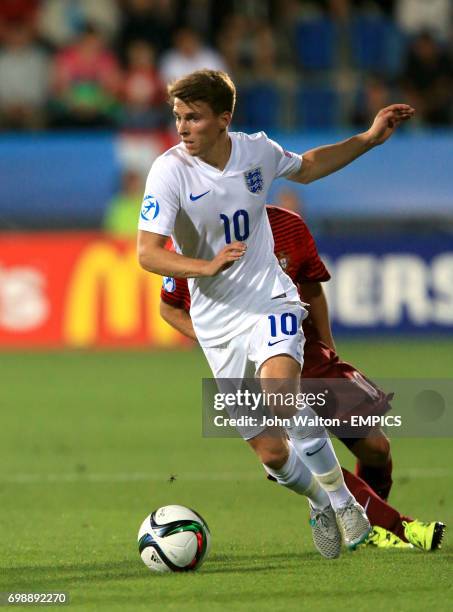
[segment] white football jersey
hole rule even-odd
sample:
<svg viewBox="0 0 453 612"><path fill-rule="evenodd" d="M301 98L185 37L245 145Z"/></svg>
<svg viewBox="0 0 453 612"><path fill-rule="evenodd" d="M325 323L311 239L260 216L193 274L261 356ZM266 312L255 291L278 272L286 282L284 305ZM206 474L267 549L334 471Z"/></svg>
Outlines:
<svg viewBox="0 0 453 612"><path fill-rule="evenodd" d="M210 260L227 244L239 240L247 243L247 250L243 258L216 276L188 279L191 301L191 317L200 345L208 347L217 346L224 343L254 324L269 307L269 300L285 292L289 300L299 300L297 290L290 279L282 270L273 252L274 242L265 208L267 194L272 181L276 178L292 174L299 170L302 160L299 155L285 151L262 132L251 135L239 132L230 134L232 149L228 163L222 171L187 153L182 142L155 159L148 176L139 222L139 229L163 235L171 235L177 251L188 257Z"/></svg>

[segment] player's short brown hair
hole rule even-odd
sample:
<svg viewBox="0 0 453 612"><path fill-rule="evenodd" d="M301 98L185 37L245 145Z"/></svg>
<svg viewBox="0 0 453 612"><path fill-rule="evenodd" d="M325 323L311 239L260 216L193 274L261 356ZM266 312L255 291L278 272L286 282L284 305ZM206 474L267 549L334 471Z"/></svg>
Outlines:
<svg viewBox="0 0 453 612"><path fill-rule="evenodd" d="M193 72L169 84L167 89L170 103L176 98L180 99L185 103L191 103L202 101L208 104L215 114L219 115L226 111L233 113L236 99L236 89L234 84L229 75L222 71L210 70L205 69Z"/></svg>

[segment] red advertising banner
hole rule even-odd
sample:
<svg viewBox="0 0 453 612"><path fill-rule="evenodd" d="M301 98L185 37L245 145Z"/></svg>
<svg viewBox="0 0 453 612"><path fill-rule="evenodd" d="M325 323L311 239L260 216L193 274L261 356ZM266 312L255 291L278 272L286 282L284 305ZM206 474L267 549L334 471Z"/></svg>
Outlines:
<svg viewBox="0 0 453 612"><path fill-rule="evenodd" d="M159 315L161 277L144 272L137 264L135 242L110 238L100 233L52 233L46 234L0 234L0 347L45 347L54 348L71 347L75 348L94 347L165 347L186 345L185 339L166 324Z"/></svg>

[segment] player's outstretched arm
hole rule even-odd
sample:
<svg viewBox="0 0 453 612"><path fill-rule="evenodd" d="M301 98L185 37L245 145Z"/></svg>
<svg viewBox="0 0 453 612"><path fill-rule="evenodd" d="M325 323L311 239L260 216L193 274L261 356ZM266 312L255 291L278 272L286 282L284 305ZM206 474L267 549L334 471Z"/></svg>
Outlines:
<svg viewBox="0 0 453 612"><path fill-rule="evenodd" d="M215 275L231 266L236 261L242 258L246 250L245 243L235 242L226 246L211 260L190 258L168 250L164 247L169 237L139 229L137 243L138 260L141 266L147 271L161 275L182 278L209 277Z"/></svg>
<svg viewBox="0 0 453 612"><path fill-rule="evenodd" d="M309 312L310 320L315 327L321 341L335 351L336 350L334 340L332 335L327 302L323 288L320 282L300 282L301 293L303 297L310 305Z"/></svg>
<svg viewBox="0 0 453 612"><path fill-rule="evenodd" d="M341 142L316 148L308 151L302 155L303 161L300 169L297 173L287 176L289 180L305 184L315 181L341 169L372 148L385 142L400 124L409 120L414 116L415 110L407 104L394 104L380 110L376 116L371 126L367 131Z"/></svg>

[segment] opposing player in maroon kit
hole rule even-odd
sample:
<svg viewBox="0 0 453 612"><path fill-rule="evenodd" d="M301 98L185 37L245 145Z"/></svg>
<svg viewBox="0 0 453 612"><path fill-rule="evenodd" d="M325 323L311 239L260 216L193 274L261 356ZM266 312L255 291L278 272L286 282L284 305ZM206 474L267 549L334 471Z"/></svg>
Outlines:
<svg viewBox="0 0 453 612"><path fill-rule="evenodd" d="M275 206L267 206L267 212L275 243L274 252L283 269L297 286L302 300L310 304L309 315L302 323L306 340L304 350L303 379L346 379L361 388L357 405L351 407L357 415L383 414L390 410L389 397L351 364L341 360L336 353L330 326L327 303L321 283L330 280L330 275L319 256L315 242L307 226L299 215ZM344 437L344 432L332 430L357 458L356 475L342 468L346 484L359 503L365 508L369 519L374 528L367 543L380 547L408 547L412 545L423 550L434 550L440 546L445 527L441 522L423 523L401 514L386 502L392 485L392 463L389 440L380 429L374 428L365 432L365 437ZM190 297L186 279L165 278L161 294L161 315L168 323L187 336L196 340L189 313ZM354 396L348 393L348 402Z"/></svg>

